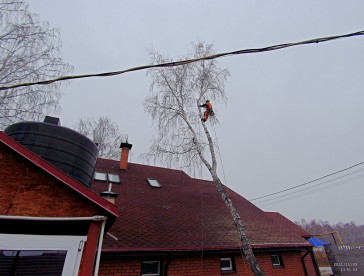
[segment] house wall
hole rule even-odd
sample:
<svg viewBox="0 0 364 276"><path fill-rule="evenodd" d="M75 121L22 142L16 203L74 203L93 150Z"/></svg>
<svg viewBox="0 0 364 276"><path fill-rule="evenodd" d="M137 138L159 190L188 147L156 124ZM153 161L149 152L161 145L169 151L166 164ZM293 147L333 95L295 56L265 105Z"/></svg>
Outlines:
<svg viewBox="0 0 364 276"><path fill-rule="evenodd" d="M174 257L168 267L168 276L180 276L205 275L207 276L222 275L220 268L220 256L204 256L203 258L199 257ZM276 276L280 275L291 276L305 276L301 259L301 252L289 252L281 254L285 268L274 269L271 261L270 254L255 254L258 261L267 275ZM141 259L118 259L120 260L113 259L111 260L102 258L100 265L99 276L141 276ZM246 261L241 255L234 255L236 266L236 273L227 275L253 275L250 270L249 266ZM312 269L308 269L308 275L313 276L317 275L311 261ZM166 258L163 262L163 268L167 262ZM306 263L311 259L308 254Z"/></svg>
<svg viewBox="0 0 364 276"><path fill-rule="evenodd" d="M100 211L88 201L78 194L31 162L12 150L0 143L0 215L11 216L52 217L89 217L99 215ZM91 222L88 231L88 239L85 243L84 248L81 265L78 275L83 276L91 275L97 248L98 236L100 226L100 222ZM22 222L22 229L27 232L29 220Z"/></svg>
<svg viewBox="0 0 364 276"><path fill-rule="evenodd" d="M50 176L42 170L7 147L0 143L0 215L28 216L51 217L68 217L91 216L99 214L98 210L76 193L67 188L64 184L57 183L57 180Z"/></svg>

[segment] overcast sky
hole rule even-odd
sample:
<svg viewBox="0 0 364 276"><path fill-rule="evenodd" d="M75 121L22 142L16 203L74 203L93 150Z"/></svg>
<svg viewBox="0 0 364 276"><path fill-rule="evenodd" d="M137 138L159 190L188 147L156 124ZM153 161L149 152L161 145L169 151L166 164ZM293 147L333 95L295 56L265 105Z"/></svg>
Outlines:
<svg viewBox="0 0 364 276"><path fill-rule="evenodd" d="M346 168L364 161L364 36L360 36L312 45L294 47L267 53L234 56L218 59L219 66L229 69L231 75L226 82L226 90L229 100L226 105L214 105L220 123L216 130L224 171L220 169L221 179L225 173L227 186L248 199L252 199L305 183ZM200 40L213 43L217 53L252 48L257 48L327 36L338 35L364 30L364 1L313 0L297 1L293 0L261 1L230 0L218 1L211 0L191 1L150 0L138 1L109 0L105 1L77 0L29 0L30 10L39 14L41 19L60 29L63 44L62 53L64 60L74 66L74 74L96 73L126 69L132 67L149 64L148 49L152 48L165 55L175 59L185 56L191 48L191 43ZM132 162L138 162L139 154L147 152L150 146L152 129L151 120L143 110L143 99L149 91L150 80L145 70L113 77L73 80L63 87L61 124L71 126L80 118L109 116L129 138L129 142L133 144ZM279 212L293 221L304 219L318 219L327 220L331 223L354 221L358 224L364 224L364 169L362 165L313 183L316 189L308 189L309 185L291 191L296 193L278 200L261 203L253 202L266 211Z"/></svg>

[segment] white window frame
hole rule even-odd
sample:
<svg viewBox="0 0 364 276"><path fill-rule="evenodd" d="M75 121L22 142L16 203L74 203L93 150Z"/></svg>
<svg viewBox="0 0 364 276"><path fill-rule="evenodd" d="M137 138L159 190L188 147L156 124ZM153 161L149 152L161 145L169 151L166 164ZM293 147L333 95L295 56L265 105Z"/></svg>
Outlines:
<svg viewBox="0 0 364 276"><path fill-rule="evenodd" d="M159 183L157 179L149 178L147 178L147 180L150 186L154 188L161 188L161 184Z"/></svg>
<svg viewBox="0 0 364 276"><path fill-rule="evenodd" d="M107 175L109 182L116 183L121 183L120 176L117 174L112 173L108 173L108 177ZM113 179L114 178L116 179Z"/></svg>
<svg viewBox="0 0 364 276"><path fill-rule="evenodd" d="M220 265L221 263L221 261L229 261L230 265L229 267L223 267L221 266L221 271L223 272L232 271L234 270L233 266L233 262L231 257L222 257L224 258L220 258Z"/></svg>
<svg viewBox="0 0 364 276"><path fill-rule="evenodd" d="M62 276L77 276L78 274L81 259L83 250L83 245L87 240L87 236L61 236L39 235L32 235L10 234L0 234L0 250L52 250L67 251L62 273Z"/></svg>
<svg viewBox="0 0 364 276"><path fill-rule="evenodd" d="M273 267L274 268L282 268L283 266L282 260L280 254L278 253L273 253L275 254L271 254L271 259ZM278 259L278 263L274 263L273 258L273 256L277 258L275 259Z"/></svg>
<svg viewBox="0 0 364 276"><path fill-rule="evenodd" d="M156 273L149 274L151 273L145 274L140 274L143 276L158 276L160 275L160 271L161 263L160 261L142 261L142 266L144 262L145 263L158 263L158 271L157 275Z"/></svg>
<svg viewBox="0 0 364 276"><path fill-rule="evenodd" d="M99 172L95 171L94 176L94 180L99 181L101 181L106 182L107 180L107 174L104 172Z"/></svg>

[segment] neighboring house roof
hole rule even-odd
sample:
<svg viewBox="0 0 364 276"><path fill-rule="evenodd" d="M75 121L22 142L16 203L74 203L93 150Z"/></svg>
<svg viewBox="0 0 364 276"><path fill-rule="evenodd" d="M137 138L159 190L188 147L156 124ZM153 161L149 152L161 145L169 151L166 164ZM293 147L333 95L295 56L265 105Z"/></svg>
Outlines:
<svg viewBox="0 0 364 276"><path fill-rule="evenodd" d="M127 170L119 170L119 161L99 159L96 165L96 171L116 174L120 176L121 184L113 184L112 191L119 194L115 204L118 206L120 215L105 237L103 251L115 252L181 250L238 249L240 244L236 229L229 211L217 191L214 182L190 178L184 171L129 163ZM232 190L228 189L228 193L234 205L238 211L246 228L248 237L253 248L289 247L311 246L296 230L281 224L283 220L274 218L270 213L266 213ZM109 185L105 182L94 181L91 188L98 193L107 190ZM148 185L147 178L157 179L162 188L153 188Z"/></svg>
<svg viewBox="0 0 364 276"><path fill-rule="evenodd" d="M2 143L34 164L73 190L90 201L95 204L107 213L113 219L118 216L118 211L117 207L113 204L92 191L88 188L72 178L63 172L40 157L17 142L2 132L0 132L0 143Z"/></svg>
<svg viewBox="0 0 364 276"><path fill-rule="evenodd" d="M323 246L329 244L328 242L321 240L320 240L316 238L313 237L307 240L314 246Z"/></svg>

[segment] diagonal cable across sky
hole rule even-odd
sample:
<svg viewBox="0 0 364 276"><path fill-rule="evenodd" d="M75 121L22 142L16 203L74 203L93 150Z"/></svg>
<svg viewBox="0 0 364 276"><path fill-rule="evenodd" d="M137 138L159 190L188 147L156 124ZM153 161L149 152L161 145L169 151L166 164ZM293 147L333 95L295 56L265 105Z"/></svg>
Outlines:
<svg viewBox="0 0 364 276"><path fill-rule="evenodd" d="M49 80L16 84L8 86L4 86L0 87L0 90L4 90L21 87L37 85L47 85L55 82L85 78L98 77L107 77L119 75L130 72L163 67L170 67L179 66L187 64L204 60L207 60L236 55L258 53L273 51L295 46L312 44L330 41L343 38L347 38L359 36L364 35L364 31L359 31L357 32L341 35L325 37L312 39L299 42L281 44L260 48L239 50L230 52L220 53L209 56L179 61L165 63L140 66L118 71L110 72L99 73L78 75L66 76L61 77Z"/></svg>

